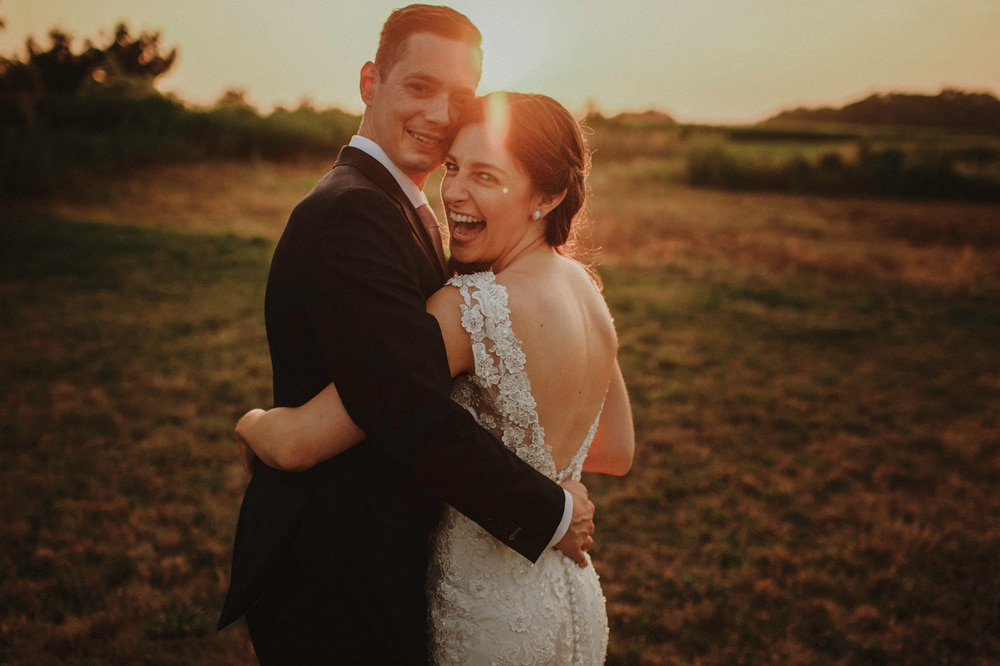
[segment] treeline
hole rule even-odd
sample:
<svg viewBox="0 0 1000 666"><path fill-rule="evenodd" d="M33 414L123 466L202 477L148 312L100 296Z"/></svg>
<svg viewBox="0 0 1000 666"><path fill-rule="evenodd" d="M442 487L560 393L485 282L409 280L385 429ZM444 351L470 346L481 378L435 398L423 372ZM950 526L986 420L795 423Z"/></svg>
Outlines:
<svg viewBox="0 0 1000 666"><path fill-rule="evenodd" d="M798 131L791 140L776 134L749 133L745 136L720 131L716 134L706 134L689 142L684 151L685 181L694 186L744 191L769 191L843 197L866 197L1000 202L1000 145L972 145L933 138L839 137L828 143L823 136L808 137Z"/></svg>
<svg viewBox="0 0 1000 666"><path fill-rule="evenodd" d="M1000 134L987 133L989 110L998 102L993 96L947 90L935 97L894 93L875 97L894 109L900 100L932 100L936 112L867 114L856 111L867 107L867 103L846 106L846 115L820 113L805 119L808 114L790 112L754 125L720 126L682 124L661 112L625 113L610 118L593 111L585 120L592 131L589 140L598 160L637 164L636 173L655 181L679 182L698 187L746 191L766 191L841 197L865 197L1000 202ZM971 129L963 129L962 118Z"/></svg>
<svg viewBox="0 0 1000 666"><path fill-rule="evenodd" d="M839 108L826 107L809 109L803 107L782 112L768 122L799 122L842 123L868 125L887 125L951 129L971 133L1000 134L1000 100L988 93L966 92L953 89L945 89L935 96L899 93L875 94Z"/></svg>
<svg viewBox="0 0 1000 666"><path fill-rule="evenodd" d="M74 50L70 35L52 30L48 48L28 39L25 58L0 56L0 196L15 197L46 195L74 176L97 170L125 170L147 163L207 159L289 159L308 154L335 155L357 128L358 117L335 109L319 110L304 102L295 110L278 109L264 116L248 103L240 90L228 90L212 108L190 108L178 99L158 92L154 82L169 71L179 57L177 49L163 50L158 32L133 36L125 24L120 24L107 44L97 44L88 40L80 50Z"/></svg>
<svg viewBox="0 0 1000 666"><path fill-rule="evenodd" d="M0 198L43 196L98 171L122 172L144 164L212 159L286 160L311 155L333 157L357 129L360 118L336 109L318 110L307 103L261 115L238 89L227 91L211 108L193 108L157 90L154 84L178 62L178 49L165 50L157 33L132 34L123 23L105 43L88 42L75 51L70 35L53 30L46 48L29 39L24 57L0 56ZM681 124L659 111L606 118L595 112L589 113L590 141L601 161L653 161L657 178L723 189L784 191L841 196L879 196L1000 201L1000 101L988 94L945 90L935 97L897 93L873 96L838 109L796 109L754 126L708 127Z"/></svg>
<svg viewBox="0 0 1000 666"><path fill-rule="evenodd" d="M1000 202L1000 100L989 94L945 89L937 95L898 93L875 94L841 108L799 109L787 111L754 126L725 129L691 145L687 153L687 179L690 184L740 190L768 190L843 196L865 196Z"/></svg>

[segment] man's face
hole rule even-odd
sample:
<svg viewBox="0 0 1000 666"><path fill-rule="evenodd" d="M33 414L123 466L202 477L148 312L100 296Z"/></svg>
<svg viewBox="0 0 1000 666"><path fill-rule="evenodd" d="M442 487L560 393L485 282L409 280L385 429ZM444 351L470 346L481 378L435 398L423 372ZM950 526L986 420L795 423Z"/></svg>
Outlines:
<svg viewBox="0 0 1000 666"><path fill-rule="evenodd" d="M410 35L406 42L403 57L386 72L377 71L370 63L362 70L361 91L367 109L360 133L378 143L392 161L419 186L423 187L429 173L442 163L453 135L453 127L462 106L473 98L481 73L476 49L464 43L428 33Z"/></svg>

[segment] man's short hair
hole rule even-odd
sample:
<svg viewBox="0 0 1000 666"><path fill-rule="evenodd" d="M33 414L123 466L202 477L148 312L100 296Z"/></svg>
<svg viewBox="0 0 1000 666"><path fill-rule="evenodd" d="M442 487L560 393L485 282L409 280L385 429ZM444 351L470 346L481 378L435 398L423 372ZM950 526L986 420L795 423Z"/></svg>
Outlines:
<svg viewBox="0 0 1000 666"><path fill-rule="evenodd" d="M429 33L468 44L476 50L480 68L482 63L482 35L476 26L464 15L449 7L415 4L393 11L383 26L374 63L384 77L403 56L407 40L412 34Z"/></svg>

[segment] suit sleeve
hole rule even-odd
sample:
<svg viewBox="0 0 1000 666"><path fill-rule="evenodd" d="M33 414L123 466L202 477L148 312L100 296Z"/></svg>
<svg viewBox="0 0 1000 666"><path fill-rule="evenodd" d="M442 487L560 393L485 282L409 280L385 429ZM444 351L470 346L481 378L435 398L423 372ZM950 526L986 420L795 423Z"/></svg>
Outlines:
<svg viewBox="0 0 1000 666"><path fill-rule="evenodd" d="M545 550L562 517L565 497L560 487L522 461L476 424L472 416L449 399L451 383L445 349L436 320L426 312L425 298L419 287L407 220L393 202L376 192L357 188L339 196L327 223L315 225L303 266L308 315L333 378L349 413L370 439L365 445L385 448L379 452L396 464L410 467L420 483L532 562Z"/></svg>

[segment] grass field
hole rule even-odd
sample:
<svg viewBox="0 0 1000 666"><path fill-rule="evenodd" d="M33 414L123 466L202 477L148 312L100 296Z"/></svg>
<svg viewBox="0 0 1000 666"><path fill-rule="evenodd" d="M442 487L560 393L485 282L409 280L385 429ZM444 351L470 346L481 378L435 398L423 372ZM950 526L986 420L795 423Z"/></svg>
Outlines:
<svg viewBox="0 0 1000 666"><path fill-rule="evenodd" d="M694 190L662 176L671 165L650 159L595 165L592 241L604 247L600 269L623 344L620 356L634 404L638 441L636 466L626 478L586 478L598 507L598 542L593 554L606 591L613 634L608 664L1000 664L1000 301L1000 206L820 198ZM271 250L290 208L326 168L326 164L223 163L160 167L123 180L93 182L85 195L5 209L0 215L0 374L4 386L0 423L0 664L241 664L253 659L242 628L213 631L227 581L231 541L244 482L230 431L240 413L270 400L270 372L262 321L262 295Z"/></svg>

